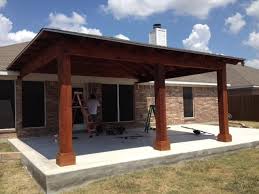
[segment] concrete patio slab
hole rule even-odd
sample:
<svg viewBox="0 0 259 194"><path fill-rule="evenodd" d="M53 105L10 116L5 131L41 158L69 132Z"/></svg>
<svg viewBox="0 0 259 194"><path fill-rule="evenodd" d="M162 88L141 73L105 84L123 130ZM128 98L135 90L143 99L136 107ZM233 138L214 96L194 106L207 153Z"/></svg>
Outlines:
<svg viewBox="0 0 259 194"><path fill-rule="evenodd" d="M177 162L182 160L216 154L234 150L259 146L259 129L241 128L229 128L233 138L233 142L225 143L216 141L216 137L219 131L219 126L193 124L183 125L172 126L168 131L171 143L171 150L162 152L152 149L155 134L154 130L147 134L143 132L143 129L135 129L127 130L127 134L119 136L110 136L102 135L89 138L87 134L74 134L77 139L73 140L74 150L76 154L76 165L64 167L59 167L55 162L55 158L58 151L58 146L53 137L39 137L23 139L12 139L8 140L22 153L22 161L32 175L47 193L54 193L97 179L117 174L126 173L138 169L150 167L157 165ZM194 135L190 129L183 128L182 126L198 129L208 132L207 134L202 134L198 136Z"/></svg>

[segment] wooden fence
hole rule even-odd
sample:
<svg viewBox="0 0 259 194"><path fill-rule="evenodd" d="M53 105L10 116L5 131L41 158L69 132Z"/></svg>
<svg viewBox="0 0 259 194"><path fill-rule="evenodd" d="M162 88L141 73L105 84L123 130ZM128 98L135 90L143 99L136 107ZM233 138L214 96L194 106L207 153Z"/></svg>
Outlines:
<svg viewBox="0 0 259 194"><path fill-rule="evenodd" d="M229 96L229 112L232 116L232 120L236 120L255 121L259 121L259 95L245 95L243 96Z"/></svg>

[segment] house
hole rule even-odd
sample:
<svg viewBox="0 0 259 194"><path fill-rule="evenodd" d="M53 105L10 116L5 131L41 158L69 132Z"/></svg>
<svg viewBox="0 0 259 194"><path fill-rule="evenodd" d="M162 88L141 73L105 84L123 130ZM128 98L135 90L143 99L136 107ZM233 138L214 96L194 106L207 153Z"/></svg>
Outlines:
<svg viewBox="0 0 259 194"><path fill-rule="evenodd" d="M251 67L240 65L233 66L231 65L227 65L227 75L229 108L229 112L233 120L254 121L259 121L259 108L258 110L259 102L259 70ZM217 83L217 79L216 72L209 72L211 73L206 73L198 75L186 76L173 79L173 81L192 83L198 82L199 83L209 83L213 85Z"/></svg>
<svg viewBox="0 0 259 194"><path fill-rule="evenodd" d="M33 74L26 77L20 86L17 80L19 73L5 70L12 61L29 43L21 43L4 47L0 47L0 69L1 67L0 85L1 91L5 91L0 94L1 102L3 103L1 111L1 120L0 127L2 131L9 132L17 125L21 124L21 117L23 118L22 131L17 131L19 136L36 136L44 134L55 133L58 127L58 107L57 100L58 96L57 79L55 76L45 74ZM96 93L99 100L102 106L99 110L99 120L106 122L124 122L129 121L128 125L134 121L144 124L146 118L149 105L154 104L154 94L153 83L146 83L135 85L135 80L125 79L117 79L89 77L83 78L73 77L73 91L80 90L84 91L85 98L89 97L90 93ZM208 77L208 79L203 79L195 81L192 79L169 79L166 81L167 89L167 120L168 124L179 124L189 122L203 122L214 121L218 119L217 100L217 85L215 81ZM78 130L83 129L83 119L80 112L75 121L74 130ZM23 110L16 114L15 109L15 103L22 104ZM16 95L23 89L23 101L19 102L20 98ZM117 105L121 105L120 109L121 115L118 114ZM119 91L120 101L116 100ZM130 115L122 115L125 111L123 109ZM38 107L36 113L34 107ZM29 112L34 112L33 116ZM127 95L131 92L131 96ZM122 107L126 105L130 107ZM114 99L113 103L111 99Z"/></svg>
<svg viewBox="0 0 259 194"><path fill-rule="evenodd" d="M231 82L231 86L229 89L229 112L231 113L232 117L235 120L252 121L259 121L259 108L258 110L259 104L259 70L250 67L236 66L233 70L232 76L235 72L235 76L229 79L234 80Z"/></svg>
<svg viewBox="0 0 259 194"><path fill-rule="evenodd" d="M2 109L0 113L1 117L0 130L12 132L10 131L20 124L23 130L17 132L19 136L30 136L55 133L58 127L58 100L57 77L47 74L33 74L26 77L21 84L17 80L19 72L7 71L7 68L14 59L29 43L29 42L0 47L0 89L1 87L0 101ZM145 122L149 105L154 104L154 96L153 83L145 83L135 86L135 79L118 79L90 77L72 77L73 87L73 91L79 90L84 91L85 98L87 99L90 93L96 93L99 100L102 106L99 110L99 120L106 122L126 122L131 123L134 121L141 123ZM189 122L206 122L218 120L217 87L216 73L203 74L170 79L166 80L167 90L167 124L179 124ZM79 112L75 120L74 130L78 130L83 129L83 118ZM23 108L19 113L15 108L18 102ZM20 90L23 91L21 99L18 95ZM156 42L149 41L156 45ZM118 95L121 99L116 99ZM32 116L31 112L35 113Z"/></svg>
<svg viewBox="0 0 259 194"><path fill-rule="evenodd" d="M60 166L73 164L75 159L72 149L72 135L71 127L73 122L73 130L79 130L84 128L82 115L78 114L72 122L71 92L82 91L87 99L91 93L95 93L101 104L98 120L105 123L120 123L124 125L132 125L145 122L148 106L156 102L156 121L157 134L154 147L159 150L165 150L170 149L166 134L166 124L176 124L188 122L205 122L219 119L220 127L219 141L231 141L231 136L228 131L227 118L226 64L235 64L243 63L244 59L232 57L165 47L165 36L161 41L157 41L160 45L145 44L109 38L51 29L42 29L30 43L23 43L0 48L0 62L1 72L0 89L5 92L0 94L2 106L1 113L2 128L14 128L19 137L58 133L59 129L60 138L60 152L57 158L57 162ZM217 84L209 80L204 82L183 81L177 77L204 73L217 71ZM153 30L157 30L161 26L156 26Z"/></svg>

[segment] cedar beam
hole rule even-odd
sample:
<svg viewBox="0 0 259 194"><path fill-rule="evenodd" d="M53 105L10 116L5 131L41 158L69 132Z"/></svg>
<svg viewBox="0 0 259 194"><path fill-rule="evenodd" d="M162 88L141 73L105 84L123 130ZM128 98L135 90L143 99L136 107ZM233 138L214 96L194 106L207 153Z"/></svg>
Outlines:
<svg viewBox="0 0 259 194"><path fill-rule="evenodd" d="M156 108L155 112L156 124L156 137L154 145L154 149L162 151L166 150L170 150L170 144L167 133L166 111L166 100L165 81L165 67L161 65L156 65L155 72L155 104Z"/></svg>
<svg viewBox="0 0 259 194"><path fill-rule="evenodd" d="M197 69L187 69L171 67L170 68L169 70L165 70L165 79L173 78L178 77L180 77L190 75L205 73L209 72L216 71L216 69L214 70ZM143 83L153 81L153 79L151 78L142 78L144 79L139 79L137 83Z"/></svg>
<svg viewBox="0 0 259 194"><path fill-rule="evenodd" d="M70 56L62 54L58 57L58 70L59 92L59 153L57 154L56 163L60 166L64 166L71 165L75 164L75 155L73 151L72 140L72 97L71 74L71 67Z"/></svg>
<svg viewBox="0 0 259 194"><path fill-rule="evenodd" d="M100 59L113 60L124 62L131 62L139 64L139 65L144 64L152 65L157 64L163 64L169 66L174 66L179 67L203 69L216 70L222 66L217 61L210 57L206 57L206 62L203 58L202 60L197 56L189 56L189 60L182 60L182 56L178 54L172 53L167 52L169 51L153 52L150 49L150 52L141 52L141 50L136 50L128 46L124 48L114 46L107 44L102 44L97 46L89 41L85 41L85 44L82 40L79 45L72 42L68 42L66 43L68 51L70 55L77 56ZM143 58L145 59L143 62Z"/></svg>
<svg viewBox="0 0 259 194"><path fill-rule="evenodd" d="M217 137L218 141L226 142L230 142L232 141L232 137L229 132L228 119L228 97L227 90L226 71L226 65L224 64L222 69L217 71L217 76L218 100L218 104L219 120L219 124L220 132L218 136Z"/></svg>

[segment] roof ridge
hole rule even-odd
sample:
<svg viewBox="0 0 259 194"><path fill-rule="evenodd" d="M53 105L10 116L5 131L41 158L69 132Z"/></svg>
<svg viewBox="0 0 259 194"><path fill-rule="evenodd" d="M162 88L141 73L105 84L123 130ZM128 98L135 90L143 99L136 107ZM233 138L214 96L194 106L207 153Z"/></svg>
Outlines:
<svg viewBox="0 0 259 194"><path fill-rule="evenodd" d="M0 48L4 48L8 47L17 46L17 45L29 43L31 41L24 41L26 42L21 42L8 45L0 46Z"/></svg>

